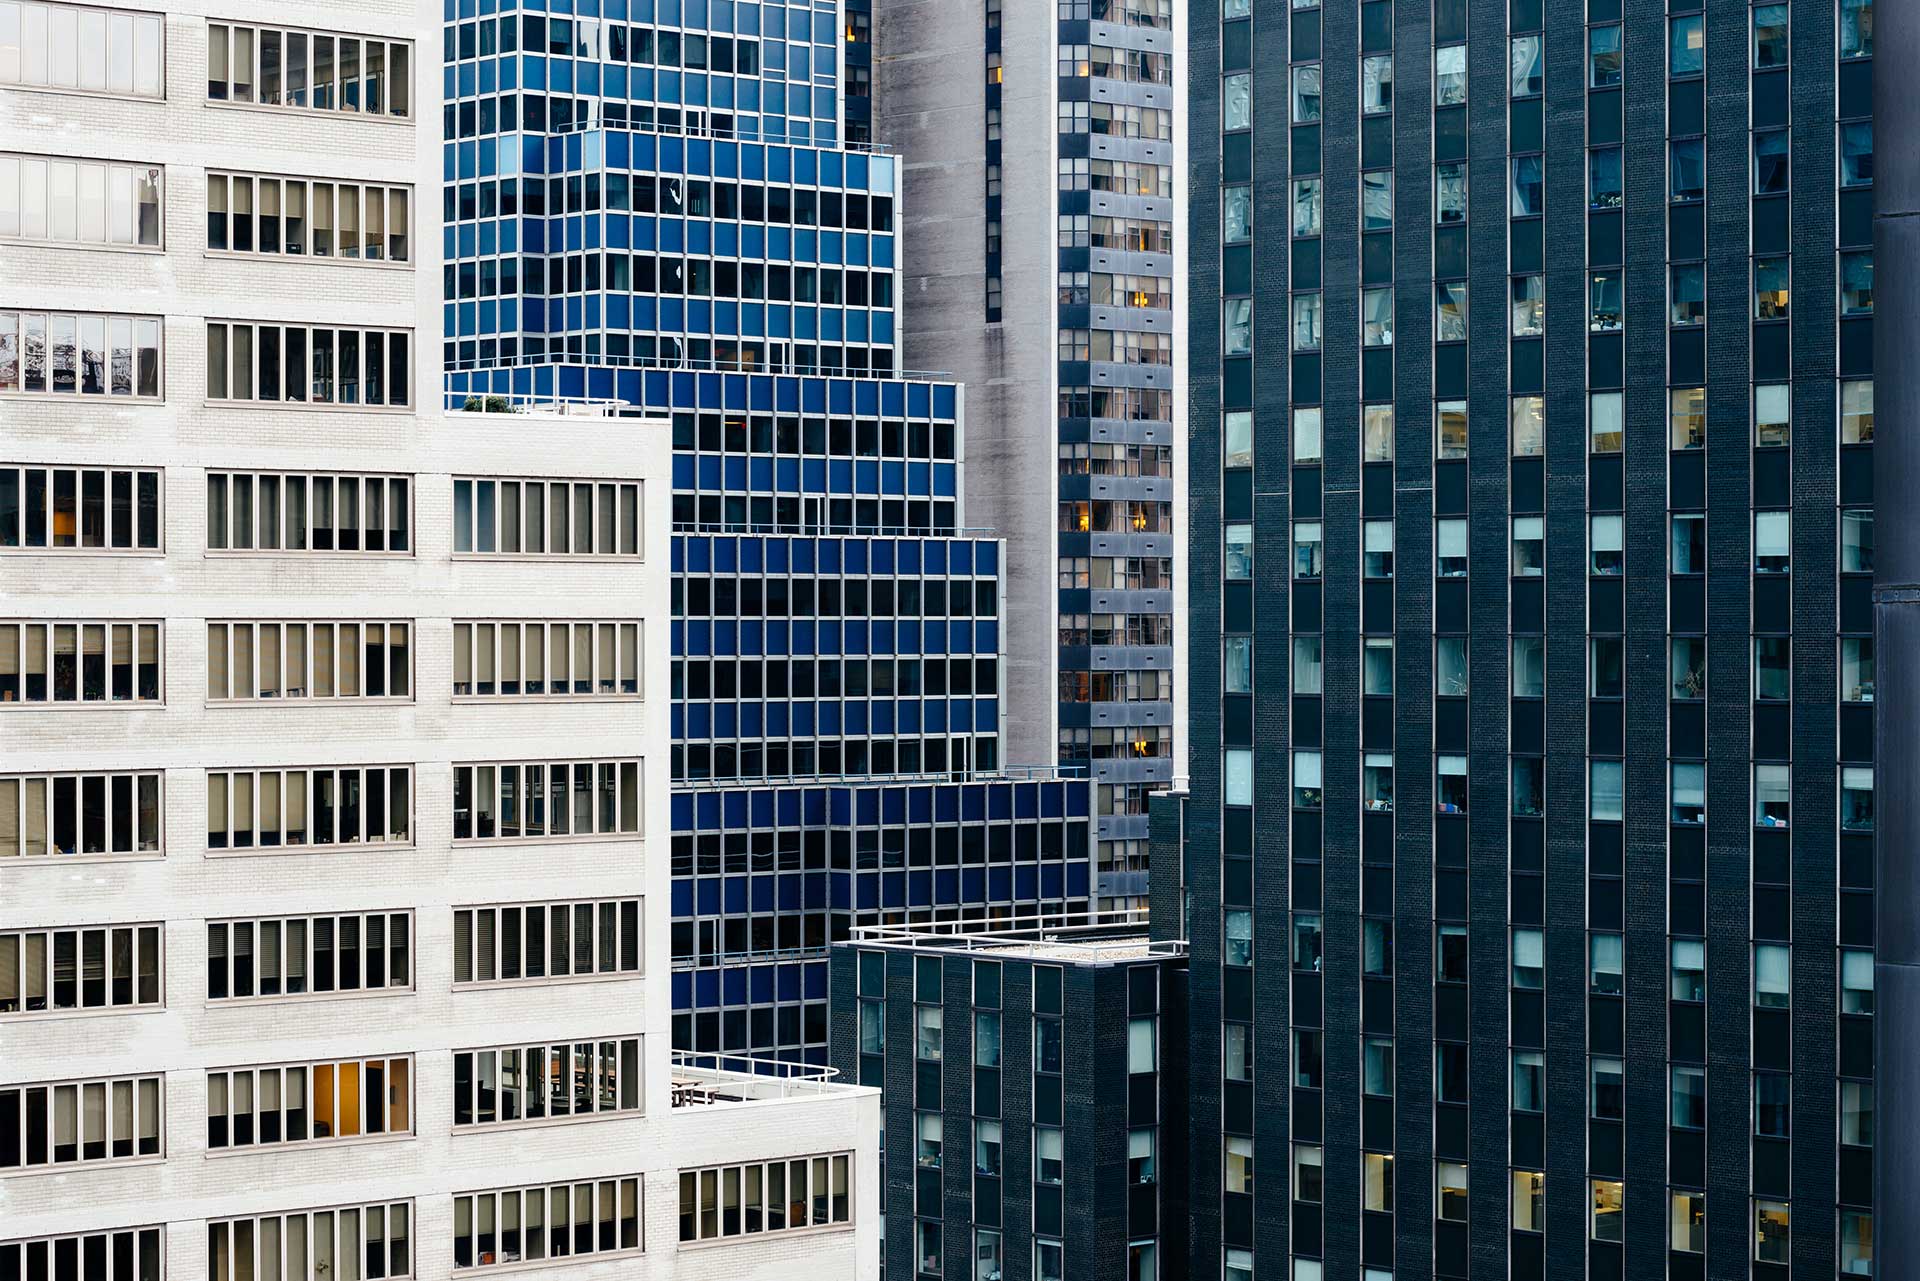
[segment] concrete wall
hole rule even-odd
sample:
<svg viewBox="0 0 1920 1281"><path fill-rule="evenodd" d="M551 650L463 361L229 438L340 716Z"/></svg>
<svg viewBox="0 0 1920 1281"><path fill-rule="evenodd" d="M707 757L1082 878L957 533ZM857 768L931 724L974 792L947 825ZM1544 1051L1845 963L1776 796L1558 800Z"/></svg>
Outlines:
<svg viewBox="0 0 1920 1281"><path fill-rule="evenodd" d="M1008 539L1005 624L1011 638L1003 671L1004 696L1010 710L1001 760L1014 764L1051 762L1056 758L1057 656L1055 636L1056 404L1054 168L1055 20L1053 5L1016 3L1003 6L1003 128L1002 269L1005 284L1003 321L990 326L985 322L985 6L918 0L884 0L874 12L874 137L901 155L904 262L902 293L903 367L949 373L966 383L966 486L963 525L989 528Z"/></svg>

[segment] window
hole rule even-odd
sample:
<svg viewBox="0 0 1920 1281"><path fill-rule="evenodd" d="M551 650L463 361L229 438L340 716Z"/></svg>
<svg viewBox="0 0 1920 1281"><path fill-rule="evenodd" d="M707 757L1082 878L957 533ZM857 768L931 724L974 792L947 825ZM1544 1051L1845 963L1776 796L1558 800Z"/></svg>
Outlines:
<svg viewBox="0 0 1920 1281"><path fill-rule="evenodd" d="M1467 288L1466 281L1436 281L1435 288L1435 342L1465 341L1467 337Z"/></svg>
<svg viewBox="0 0 1920 1281"><path fill-rule="evenodd" d="M162 472L156 469L65 468L36 465L0 464L0 550L55 550L158 551L161 546L160 504Z"/></svg>
<svg viewBox="0 0 1920 1281"><path fill-rule="evenodd" d="M1227 1080L1244 1082L1253 1080L1254 1062L1253 1030L1249 1025L1238 1023L1225 1023L1223 1027L1223 1071Z"/></svg>
<svg viewBox="0 0 1920 1281"><path fill-rule="evenodd" d="M1438 459L1465 459L1468 455L1467 408L1465 400L1455 401L1441 401L1436 403L1436 455Z"/></svg>
<svg viewBox="0 0 1920 1281"><path fill-rule="evenodd" d="M1321 235L1323 210L1323 184L1320 178L1306 178L1292 180L1292 234L1296 237L1308 237Z"/></svg>
<svg viewBox="0 0 1920 1281"><path fill-rule="evenodd" d="M1594 759L1589 764L1589 818L1594 821L1621 821L1623 817L1624 762L1619 760Z"/></svg>
<svg viewBox="0 0 1920 1281"><path fill-rule="evenodd" d="M274 553L324 553L337 552L411 554L411 481L410 477L331 473L241 473L209 472L207 478L207 550Z"/></svg>
<svg viewBox="0 0 1920 1281"><path fill-rule="evenodd" d="M1363 1093L1370 1097L1392 1098L1394 1090L1394 1041L1388 1037L1365 1037L1363 1041Z"/></svg>
<svg viewBox="0 0 1920 1281"><path fill-rule="evenodd" d="M412 1242L413 1206L411 1201L395 1201L212 1221L208 1225L208 1281L237 1281L241 1278L275 1276L290 1281L333 1281L337 1277L359 1276L367 1280L408 1278L413 1274ZM141 1281L158 1281L158 1277L142 1276Z"/></svg>
<svg viewBox="0 0 1920 1281"><path fill-rule="evenodd" d="M1316 464L1322 461L1323 451L1322 428L1322 410L1318 407L1300 407L1294 409L1292 416L1293 458L1296 464Z"/></svg>
<svg viewBox="0 0 1920 1281"><path fill-rule="evenodd" d="M1510 326L1513 337L1538 337L1544 333L1545 312L1544 275L1524 275L1512 277L1510 283Z"/></svg>
<svg viewBox="0 0 1920 1281"><path fill-rule="evenodd" d="M1380 695L1391 696L1394 689L1394 643L1391 637L1368 637L1363 641L1362 692L1367 695Z"/></svg>
<svg viewBox="0 0 1920 1281"><path fill-rule="evenodd" d="M1707 1118L1706 1103L1706 1070L1700 1066L1673 1065L1670 1074L1670 1105L1671 1123L1676 1129L1701 1130L1705 1128Z"/></svg>
<svg viewBox="0 0 1920 1281"><path fill-rule="evenodd" d="M57 929L11 930L0 933L0 1017L91 1010L158 1008L163 1004L161 966L162 926L158 923Z"/></svg>
<svg viewBox="0 0 1920 1281"><path fill-rule="evenodd" d="M1871 58L1873 54L1873 0L1840 0L1840 57L1845 58Z"/></svg>
<svg viewBox="0 0 1920 1281"><path fill-rule="evenodd" d="M1510 38L1508 68L1510 96L1516 98L1534 97L1543 93L1545 69L1543 36L1535 35L1521 35Z"/></svg>
<svg viewBox="0 0 1920 1281"><path fill-rule="evenodd" d="M1247 355L1252 351L1253 337L1253 313L1252 300L1248 298L1228 298L1223 301L1223 354L1228 355Z"/></svg>
<svg viewBox="0 0 1920 1281"><path fill-rule="evenodd" d="M641 899L628 899L465 907L454 910L453 969L455 985L478 985L552 979L633 976L642 972Z"/></svg>
<svg viewBox="0 0 1920 1281"><path fill-rule="evenodd" d="M1467 642L1465 636L1437 636L1435 640L1435 695L1442 697L1465 697L1469 691L1469 672L1467 654Z"/></svg>
<svg viewBox="0 0 1920 1281"><path fill-rule="evenodd" d="M162 330L159 316L27 312L0 310L0 393L130 397L158 399L162 396Z"/></svg>
<svg viewBox="0 0 1920 1281"><path fill-rule="evenodd" d="M1323 333L1323 299L1320 293L1304 293L1292 295L1292 349L1296 351L1318 350L1321 346Z"/></svg>
<svg viewBox="0 0 1920 1281"><path fill-rule="evenodd" d="M1871 185L1874 177L1873 150L1873 134L1871 121L1842 122L1839 126L1840 154L1840 185L1844 188L1857 188Z"/></svg>
<svg viewBox="0 0 1920 1281"><path fill-rule="evenodd" d="M1001 1176L1003 1151L1002 1130L1001 1123L995 1120L975 1119L974 1124L974 1159L976 1175L997 1178Z"/></svg>
<svg viewBox="0 0 1920 1281"><path fill-rule="evenodd" d="M1846 445L1870 444L1873 439L1874 414L1873 409L1873 384L1871 380L1849 380L1841 382L1841 444Z"/></svg>
<svg viewBox="0 0 1920 1281"><path fill-rule="evenodd" d="M1623 327L1624 309L1622 275L1618 270L1593 271L1589 275L1589 328L1591 332L1619 332Z"/></svg>
<svg viewBox="0 0 1920 1281"><path fill-rule="evenodd" d="M1441 107L1465 104L1467 100L1467 48L1463 45L1449 45L1436 48L1434 52L1435 106Z"/></svg>
<svg viewBox="0 0 1920 1281"><path fill-rule="evenodd" d="M1294 913L1292 920L1293 948L1293 967L1304 972L1320 972L1324 953L1323 919L1318 913Z"/></svg>
<svg viewBox="0 0 1920 1281"><path fill-rule="evenodd" d="M1248 411L1230 411L1224 415L1223 436L1223 467L1250 467L1253 461L1254 440L1252 414Z"/></svg>
<svg viewBox="0 0 1920 1281"><path fill-rule="evenodd" d="M1544 531L1543 518L1536 516L1512 517L1512 574L1516 577L1540 577L1544 572Z"/></svg>
<svg viewBox="0 0 1920 1281"><path fill-rule="evenodd" d="M1788 5L1783 3L1755 5L1752 11L1753 37L1753 68L1759 70L1787 67L1788 63Z"/></svg>
<svg viewBox="0 0 1920 1281"><path fill-rule="evenodd" d="M453 768L453 837L457 840L521 839L568 840L594 836L637 835L640 829L642 803L639 760L614 760L456 764Z"/></svg>
<svg viewBox="0 0 1920 1281"><path fill-rule="evenodd" d="M639 622L457 622L453 626L453 692L455 697L634 696L640 692L640 626Z"/></svg>
<svg viewBox="0 0 1920 1281"><path fill-rule="evenodd" d="M1223 212L1223 243L1238 243L1250 240L1252 232L1252 203L1251 188L1246 185L1231 185L1222 188Z"/></svg>
<svg viewBox="0 0 1920 1281"><path fill-rule="evenodd" d="M1390 288L1363 289L1361 299L1362 339L1364 347L1389 347L1393 340L1393 294Z"/></svg>
<svg viewBox="0 0 1920 1281"><path fill-rule="evenodd" d="M0 858L87 857L134 857L161 853L161 773L155 772L105 774L69 774L0 776Z"/></svg>
<svg viewBox="0 0 1920 1281"><path fill-rule="evenodd" d="M1783 447L1790 443L1791 431L1791 387L1787 384L1761 384L1755 386L1753 394L1754 443L1757 448Z"/></svg>
<svg viewBox="0 0 1920 1281"><path fill-rule="evenodd" d="M30 1170L158 1156L162 1151L162 1075L0 1085L0 1170Z"/></svg>
<svg viewBox="0 0 1920 1281"><path fill-rule="evenodd" d="M1363 545L1363 577L1370 579L1387 579L1393 576L1394 528L1392 520L1369 520L1362 523Z"/></svg>
<svg viewBox="0 0 1920 1281"><path fill-rule="evenodd" d="M1789 187L1790 168L1788 131L1782 129L1753 132L1752 136L1753 170L1753 195L1785 194Z"/></svg>
<svg viewBox="0 0 1920 1281"><path fill-rule="evenodd" d="M1766 828L1783 828L1789 826L1790 812L1790 766L1776 764L1755 764L1754 769L1755 826Z"/></svg>
<svg viewBox="0 0 1920 1281"><path fill-rule="evenodd" d="M1466 222L1468 203L1468 177L1465 162L1451 162L1434 166L1436 220L1441 225L1457 225Z"/></svg>
<svg viewBox="0 0 1920 1281"><path fill-rule="evenodd" d="M1705 641L1704 637L1673 637L1671 645L1671 697L1676 700L1694 701L1704 698L1706 688Z"/></svg>
<svg viewBox="0 0 1920 1281"><path fill-rule="evenodd" d="M1703 19L1698 13L1668 19L1668 75L1675 78L1697 75L1704 71L1704 36Z"/></svg>
<svg viewBox="0 0 1920 1281"><path fill-rule="evenodd" d="M939 1005L917 1005L915 1009L915 1058L924 1062L940 1062L943 1054L943 1011Z"/></svg>
<svg viewBox="0 0 1920 1281"><path fill-rule="evenodd" d="M1544 982L1544 938L1541 930L1516 928L1511 932L1511 986L1518 990L1541 990Z"/></svg>
<svg viewBox="0 0 1920 1281"><path fill-rule="evenodd" d="M0 620L0 706L26 704L68 705L122 703L157 703L162 701L160 622L91 621L23 622Z"/></svg>
<svg viewBox="0 0 1920 1281"><path fill-rule="evenodd" d="M1670 951L1670 998L1675 1001L1702 1002L1706 999L1705 941L1694 939L1677 939L1672 941Z"/></svg>
<svg viewBox="0 0 1920 1281"><path fill-rule="evenodd" d="M1594 89L1616 87L1622 82L1622 51L1621 28L1618 24L1590 28L1588 32L1588 87Z"/></svg>
<svg viewBox="0 0 1920 1281"><path fill-rule="evenodd" d="M1757 1009L1788 1009L1791 1005L1791 949L1783 945L1756 944L1753 953L1753 1000Z"/></svg>
<svg viewBox="0 0 1920 1281"><path fill-rule="evenodd" d="M1064 1168L1064 1154L1063 1131L1057 1127L1036 1126L1034 1132L1035 1181L1040 1184L1057 1186L1062 1183Z"/></svg>
<svg viewBox="0 0 1920 1281"><path fill-rule="evenodd" d="M1841 512L1841 572L1869 574L1874 571L1874 517L1871 509L1848 509Z"/></svg>
<svg viewBox="0 0 1920 1281"><path fill-rule="evenodd" d="M1237 967L1250 966L1253 962L1253 927L1251 911L1244 909L1229 909L1224 912L1225 964Z"/></svg>
<svg viewBox="0 0 1920 1281"><path fill-rule="evenodd" d="M1705 388L1680 388L1670 391L1670 443L1673 450L1687 450L1703 448L1705 444Z"/></svg>
<svg viewBox="0 0 1920 1281"><path fill-rule="evenodd" d="M1840 312L1844 316L1859 316L1873 314L1873 257L1870 251L1841 252L1839 259Z"/></svg>
<svg viewBox="0 0 1920 1281"><path fill-rule="evenodd" d="M1254 802L1254 775L1253 752L1249 749L1236 749L1230 748L1225 750L1225 762L1223 774L1223 800L1225 804L1235 806L1251 806Z"/></svg>
<svg viewBox="0 0 1920 1281"><path fill-rule="evenodd" d="M1544 1096L1546 1085L1544 1053L1536 1050L1513 1050L1511 1054L1512 1066L1512 1089L1511 1108L1517 1112L1539 1113L1544 1111Z"/></svg>
<svg viewBox="0 0 1920 1281"><path fill-rule="evenodd" d="M1223 638L1223 693L1251 693L1253 688L1252 649L1252 638L1244 636L1229 636Z"/></svg>
<svg viewBox="0 0 1920 1281"><path fill-rule="evenodd" d="M1624 1241L1624 1186L1622 1182L1596 1179L1591 1181L1591 1203L1590 1236L1594 1241L1619 1242Z"/></svg>
<svg viewBox="0 0 1920 1281"><path fill-rule="evenodd" d="M1874 658L1872 637L1841 637L1840 642L1841 655L1840 690L1842 700L1848 702L1872 702L1874 691ZM0 810L4 810L4 800L0 798Z"/></svg>
<svg viewBox="0 0 1920 1281"><path fill-rule="evenodd" d="M1034 1245L1033 1275L1036 1281L1064 1281L1065 1276L1063 1246L1060 1242L1037 1238Z"/></svg>
<svg viewBox="0 0 1920 1281"><path fill-rule="evenodd" d="M1840 955L1841 1013L1870 1016L1874 1011L1874 957L1871 951L1853 949L1842 949Z"/></svg>
<svg viewBox="0 0 1920 1281"><path fill-rule="evenodd" d="M1323 638L1316 635L1294 635L1292 647L1292 684L1294 693L1304 695L1320 695L1323 691Z"/></svg>
<svg viewBox="0 0 1920 1281"><path fill-rule="evenodd" d="M1589 991L1594 995L1624 996L1624 938L1618 934L1594 932L1589 937Z"/></svg>
<svg viewBox="0 0 1920 1281"><path fill-rule="evenodd" d="M1511 638L1510 668L1512 673L1512 696L1518 698L1538 698L1544 696L1545 671L1544 637L1536 635L1516 635Z"/></svg>
<svg viewBox="0 0 1920 1281"><path fill-rule="evenodd" d="M1701 263L1680 263L1670 267L1670 324L1679 327L1704 325L1706 314L1705 287L1705 266ZM1756 285L1759 280L1758 272L1761 264L1756 264Z"/></svg>
<svg viewBox="0 0 1920 1281"><path fill-rule="evenodd" d="M1248 129L1252 126L1251 77L1250 73L1238 73L1224 76L1222 91L1222 130L1229 132Z"/></svg>
<svg viewBox="0 0 1920 1281"><path fill-rule="evenodd" d="M1436 805L1440 814L1463 814L1467 812L1468 793L1467 758L1463 755L1443 755L1436 756Z"/></svg>
<svg viewBox="0 0 1920 1281"><path fill-rule="evenodd" d="M1323 528L1319 521L1295 521L1293 532L1293 576L1296 580L1317 581L1322 577L1324 565L1323 554Z"/></svg>
<svg viewBox="0 0 1920 1281"><path fill-rule="evenodd" d="M11 1277L49 1278L58 1275L66 1281L162 1281L165 1227L156 1225L65 1236L10 1240L0 1244L0 1267ZM7 6L0 4L0 15Z"/></svg>
<svg viewBox="0 0 1920 1281"><path fill-rule="evenodd" d="M1755 1261L1787 1265L1790 1257L1790 1212L1787 1203L1757 1199L1754 1204Z"/></svg>
<svg viewBox="0 0 1920 1281"><path fill-rule="evenodd" d="M299 700L365 698L411 698L411 624L399 622L261 622L223 621L207 623L207 697L210 702L270 699Z"/></svg>
<svg viewBox="0 0 1920 1281"><path fill-rule="evenodd" d="M458 1194L453 1197L453 1266L455 1270L642 1249L641 1179L620 1178ZM785 1223L785 1162L777 1162L766 1169L782 1172L777 1187L753 1165L753 1189L765 1188L775 1195L749 1212L756 1223L771 1226L775 1216ZM718 1184L713 1171L681 1173L681 1231L689 1229L687 1198L690 1179L710 1194ZM718 1225L719 1211L711 1202L690 1217L695 1226L705 1219ZM804 1169L806 1160L792 1163Z"/></svg>
<svg viewBox="0 0 1920 1281"><path fill-rule="evenodd" d="M1783 574L1791 572L1791 513L1787 511L1759 511L1754 514L1754 572L1758 574Z"/></svg>
<svg viewBox="0 0 1920 1281"><path fill-rule="evenodd" d="M260 403L296 403L405 407L409 402L411 332L293 325L220 320L207 323L207 399Z"/></svg>
<svg viewBox="0 0 1920 1281"><path fill-rule="evenodd" d="M1538 154L1512 157L1510 169L1510 217L1519 218L1544 214L1544 157Z"/></svg>
<svg viewBox="0 0 1920 1281"><path fill-rule="evenodd" d="M1440 1220L1465 1223L1468 1217L1468 1169L1465 1164L1440 1160L1436 1165L1437 1216Z"/></svg>
<svg viewBox="0 0 1920 1281"><path fill-rule="evenodd" d="M1618 1121L1624 1119L1624 1069L1621 1059L1594 1056L1590 1061L1590 1115L1593 1119Z"/></svg>
<svg viewBox="0 0 1920 1281"><path fill-rule="evenodd" d="M1690 202L1705 199L1705 165L1704 140L1699 138L1683 138L1670 141L1668 163L1669 199L1674 202Z"/></svg>
<svg viewBox="0 0 1920 1281"><path fill-rule="evenodd" d="M1223 576L1228 581L1251 581L1253 570L1254 544L1252 523L1227 523L1224 533Z"/></svg>
<svg viewBox="0 0 1920 1281"><path fill-rule="evenodd" d="M1874 1139L1874 1085L1870 1082L1841 1080L1840 1085L1840 1142L1851 1146L1872 1147Z"/></svg>
<svg viewBox="0 0 1920 1281"><path fill-rule="evenodd" d="M1782 1073L1756 1072L1753 1077L1753 1133L1758 1137L1786 1139L1791 1135L1791 1076Z"/></svg>
<svg viewBox="0 0 1920 1281"><path fill-rule="evenodd" d="M212 23L208 27L207 97L210 101L402 117L410 115L412 43L341 34Z"/></svg>
<svg viewBox="0 0 1920 1281"><path fill-rule="evenodd" d="M1363 115L1387 114L1393 108L1393 59L1390 54L1363 57L1361 81Z"/></svg>
<svg viewBox="0 0 1920 1281"><path fill-rule="evenodd" d="M214 851L288 847L315 849L369 843L407 844L411 839L411 769L409 765L328 767L255 771L209 771L207 775L207 848Z"/></svg>
<svg viewBox="0 0 1920 1281"><path fill-rule="evenodd" d="M1705 765L1701 762L1674 761L1670 767L1671 823L1696 826L1704 823L1705 794Z"/></svg>
<svg viewBox="0 0 1920 1281"><path fill-rule="evenodd" d="M0 82L21 87L93 92L156 99L163 97L164 17L159 13L142 13L16 0L0 0L0 45L9 46L0 57Z"/></svg>
<svg viewBox="0 0 1920 1281"><path fill-rule="evenodd" d="M1468 570L1468 539L1467 520L1458 517L1436 519L1435 545L1436 549L1436 573L1439 578L1466 577Z"/></svg>
<svg viewBox="0 0 1920 1281"><path fill-rule="evenodd" d="M209 173L207 177L207 244L209 251L257 254L282 254L353 260L407 262L410 256L412 187L262 175Z"/></svg>
<svg viewBox="0 0 1920 1281"><path fill-rule="evenodd" d="M1756 699L1762 701L1785 701L1791 698L1791 638L1782 636L1759 636L1754 638L1754 691Z"/></svg>
<svg viewBox="0 0 1920 1281"><path fill-rule="evenodd" d="M1391 1213L1394 1209L1393 1184L1393 1156L1386 1154L1366 1152L1362 1154L1363 1170L1363 1206L1365 1210Z"/></svg>
<svg viewBox="0 0 1920 1281"><path fill-rule="evenodd" d="M1589 208L1595 210L1619 209L1624 204L1624 186L1623 151L1620 147L1592 148L1588 153L1588 192Z"/></svg>
<svg viewBox="0 0 1920 1281"><path fill-rule="evenodd" d="M1874 1229L1873 1214L1868 1211L1842 1209L1840 1213L1840 1271L1846 1275L1870 1276L1873 1272L1874 1248Z"/></svg>
<svg viewBox="0 0 1920 1281"><path fill-rule="evenodd" d="M1510 759L1511 812L1514 817L1537 818L1544 814L1544 791L1543 762L1540 757L1517 756Z"/></svg>
<svg viewBox="0 0 1920 1281"><path fill-rule="evenodd" d="M641 555L641 487L639 483L601 480L487 479L462 477L454 479L453 550L455 555L637 556Z"/></svg>
<svg viewBox="0 0 1920 1281"><path fill-rule="evenodd" d="M412 987L412 914L404 911L222 921L207 923L207 999L220 1000L405 990Z"/></svg>
<svg viewBox="0 0 1920 1281"><path fill-rule="evenodd" d="M1544 1230L1544 1172L1516 1171L1511 1173L1512 1203L1512 1227L1517 1230L1539 1233Z"/></svg>
<svg viewBox="0 0 1920 1281"><path fill-rule="evenodd" d="M456 1128L640 1111L642 1098L640 1057L641 1037L630 1037L568 1044L462 1050L454 1052L453 1121Z"/></svg>
<svg viewBox="0 0 1920 1281"><path fill-rule="evenodd" d="M332 1140L387 1134L412 1134L411 1084L412 1057L400 1057L208 1071L208 1148L218 1149Z"/></svg>
<svg viewBox="0 0 1920 1281"><path fill-rule="evenodd" d="M62 157L0 154L0 237L69 244L158 248L161 244L162 167Z"/></svg>
<svg viewBox="0 0 1920 1281"><path fill-rule="evenodd" d="M1293 67L1291 80L1292 86L1292 98L1291 119L1294 124L1307 124L1319 122L1322 112L1321 85L1321 69L1317 64Z"/></svg>
<svg viewBox="0 0 1920 1281"><path fill-rule="evenodd" d="M1545 452L1545 415L1544 398L1540 396L1517 396L1510 399L1510 448L1514 457L1540 456Z"/></svg>
<svg viewBox="0 0 1920 1281"><path fill-rule="evenodd" d="M1307 809L1318 809L1322 802L1322 756L1318 750L1296 750L1293 754L1293 803L1296 808Z"/></svg>
<svg viewBox="0 0 1920 1281"><path fill-rule="evenodd" d="M1591 519L1592 532L1587 543L1589 561L1587 566L1591 572L1602 577L1617 577L1626 570L1626 552L1622 545L1623 533L1621 516L1596 516Z"/></svg>
<svg viewBox="0 0 1920 1281"><path fill-rule="evenodd" d="M1293 1200L1319 1205L1324 1198L1324 1151L1319 1145L1296 1143L1293 1147L1293 1169L1292 1182ZM1248 1159L1249 1171L1245 1179L1251 1190L1250 1155ZM1231 1166L1233 1155L1230 1148L1229 1159ZM1252 1140L1240 1140L1249 1145Z"/></svg>

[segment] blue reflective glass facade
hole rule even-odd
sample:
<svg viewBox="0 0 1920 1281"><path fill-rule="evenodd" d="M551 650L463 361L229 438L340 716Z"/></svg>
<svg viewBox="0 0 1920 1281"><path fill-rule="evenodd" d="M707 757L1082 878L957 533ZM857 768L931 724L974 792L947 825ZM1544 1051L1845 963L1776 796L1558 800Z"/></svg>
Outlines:
<svg viewBox="0 0 1920 1281"><path fill-rule="evenodd" d="M853 147L841 143L840 50L862 100L868 81L865 15L836 6L701 0L582 0L490 5L455 0L446 10L443 146L444 326L447 397L597 404L612 415L670 419L674 435L672 689L676 1045L826 1061L826 945L858 924L1087 906L1091 853L1089 784L1058 772L983 778L1003 768L1004 544L963 528L963 397L956 383L897 375L898 161L864 146L866 111L844 111Z"/></svg>

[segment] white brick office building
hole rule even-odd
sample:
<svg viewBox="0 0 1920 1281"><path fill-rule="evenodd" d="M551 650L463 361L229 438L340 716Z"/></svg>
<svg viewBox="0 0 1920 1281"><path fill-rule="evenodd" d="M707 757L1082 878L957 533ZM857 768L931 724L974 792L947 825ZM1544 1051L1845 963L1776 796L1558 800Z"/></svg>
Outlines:
<svg viewBox="0 0 1920 1281"><path fill-rule="evenodd" d="M0 411L0 1281L346 1281L524 1272L561 1277L853 1277L873 1266L878 1108L871 1093L809 1083L745 1085L671 1064L668 1025L666 799L667 455L665 424L438 412L438 16L393 0L122 9L0 0Z"/></svg>

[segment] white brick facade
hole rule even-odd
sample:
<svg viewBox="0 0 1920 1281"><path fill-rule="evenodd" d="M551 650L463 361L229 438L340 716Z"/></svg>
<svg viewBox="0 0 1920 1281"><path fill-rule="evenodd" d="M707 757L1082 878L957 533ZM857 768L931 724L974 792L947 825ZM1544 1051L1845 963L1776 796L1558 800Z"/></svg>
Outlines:
<svg viewBox="0 0 1920 1281"><path fill-rule="evenodd" d="M513 415L439 415L439 10L391 0L334 0L329 4L167 5L164 102L0 85L0 117L15 152L164 164L163 250L0 244L0 308L164 316L162 398L0 394L0 463L164 469L159 552L0 549L0 619L164 619L161 704L0 707L0 776L79 770L164 770L160 855L0 859L0 930L164 920L163 1002L158 1009L0 1014L0 1091L28 1082L165 1072L162 1151L157 1157L0 1173L0 1241L162 1223L168 1281L209 1278L207 1219L410 1198L412 1275L430 1281L453 1274L453 1192L642 1175L644 1242L640 1252L462 1272L698 1279L872 1276L877 1253L877 1096L866 1090L794 1087L790 1097L704 1107L670 1107L667 814L668 432L665 423ZM206 23L222 18L414 39L413 115L404 121L207 102ZM412 328L411 403L426 412L207 403L206 318ZM413 767L411 843L320 851L208 851L208 769L405 763ZM414 185L411 265L206 253L206 169ZM206 920L374 910L413 912L412 985L400 992L209 1001ZM411 698L208 705L206 619L404 620L411 623ZM209 1068L412 1054L412 1133L210 1152L206 1125ZM411 554L207 552L207 470L383 473L412 478ZM570 900L643 896L642 975L453 989L452 907L463 904ZM453 702L452 620L464 618L641 620L644 678L635 698ZM550 1121L454 1132L452 1051L467 1047L608 1039L643 1035L643 1111L604 1120ZM452 764L457 761L641 759L642 837L453 843ZM642 557L454 557L453 475L640 480ZM678 1247L679 1168L846 1152L854 1154L853 1225Z"/></svg>

